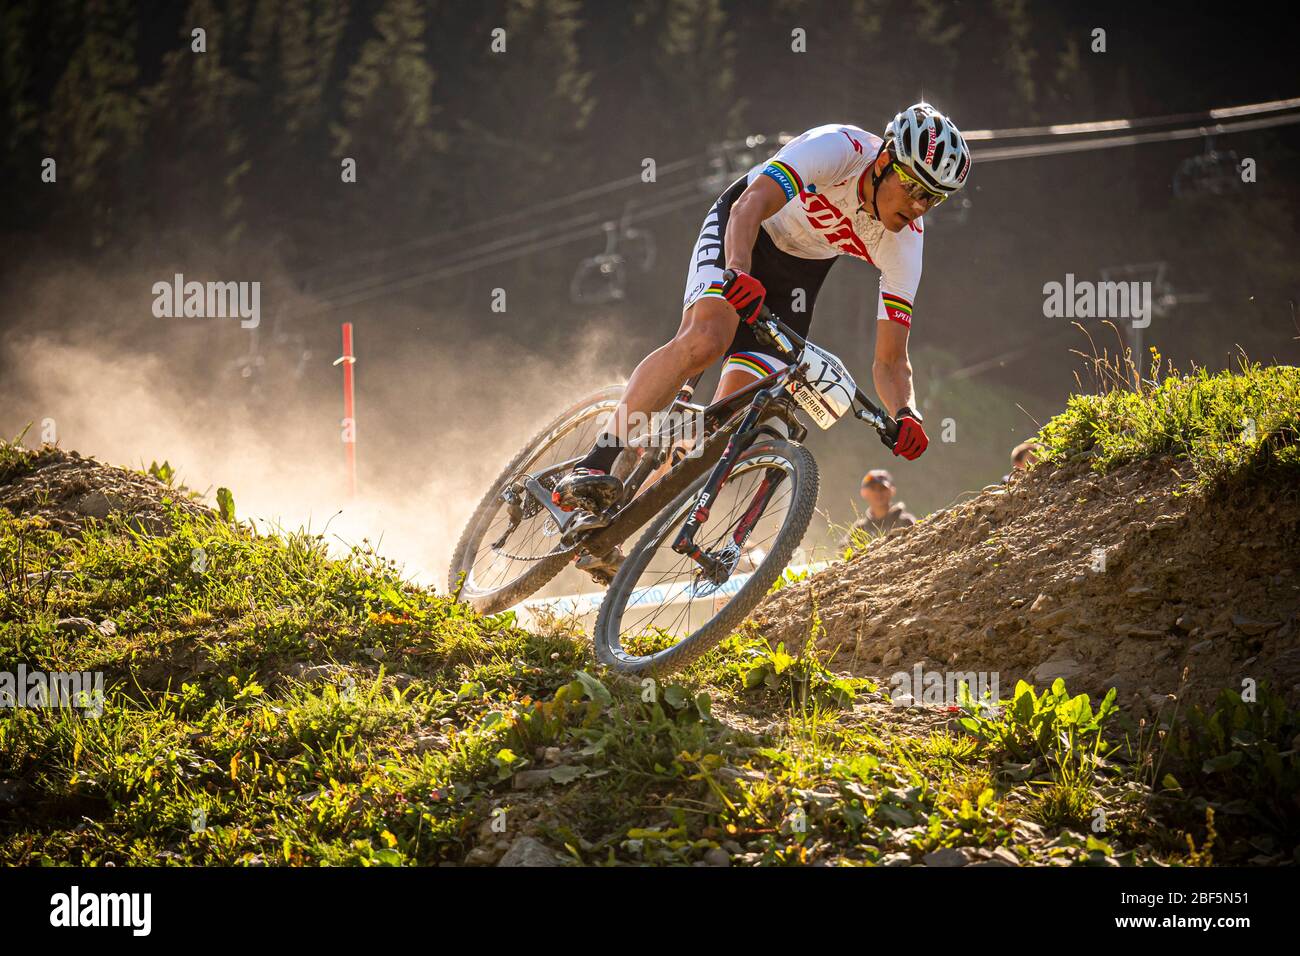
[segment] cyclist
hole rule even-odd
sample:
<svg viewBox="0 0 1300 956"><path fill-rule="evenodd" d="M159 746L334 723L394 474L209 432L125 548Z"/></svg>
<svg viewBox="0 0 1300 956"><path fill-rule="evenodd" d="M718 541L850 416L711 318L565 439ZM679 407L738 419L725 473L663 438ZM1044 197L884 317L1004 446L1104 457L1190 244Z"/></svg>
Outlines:
<svg viewBox="0 0 1300 956"><path fill-rule="evenodd" d="M684 381L726 357L714 401L782 368L785 363L765 352L750 327L765 300L788 325L806 337L818 289L837 257L848 254L874 264L881 272L873 378L882 403L900 425L894 453L914 461L929 445L915 402L907 342L922 262L923 214L965 185L972 159L964 138L948 118L923 101L896 115L881 137L853 125L826 125L806 131L724 191L708 214L691 258L680 328L672 340L650 354L636 368L608 428L584 458L556 486L552 499L565 510L601 511L621 498L623 483L609 472L629 436L619 433L634 412L646 416L668 405Z"/></svg>

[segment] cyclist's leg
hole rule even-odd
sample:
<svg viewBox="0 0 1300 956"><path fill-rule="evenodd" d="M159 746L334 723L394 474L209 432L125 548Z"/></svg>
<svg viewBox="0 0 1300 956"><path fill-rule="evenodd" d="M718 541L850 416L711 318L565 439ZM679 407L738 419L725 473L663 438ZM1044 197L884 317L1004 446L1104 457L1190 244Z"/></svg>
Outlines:
<svg viewBox="0 0 1300 956"><path fill-rule="evenodd" d="M724 239L731 206L744 190L747 180L743 177L726 189L709 211L691 255L679 329L672 339L648 355L635 369L605 431L578 467L609 471L619 446L627 442L629 426L648 420L650 415L667 407L687 379L706 370L723 356L734 334L738 319L733 308L722 299L720 291L724 268Z"/></svg>
<svg viewBox="0 0 1300 956"><path fill-rule="evenodd" d="M568 510L580 507L596 513L616 501L623 492L622 482L612 474L616 460L633 432L648 424L652 415L668 406L684 383L691 377L706 370L723 356L739 321L734 309L720 296L724 265L724 238L730 207L747 185L743 176L719 197L706 218L691 257L681 322L676 336L646 357L635 369L619 403L591 449L555 487L552 497L555 503Z"/></svg>

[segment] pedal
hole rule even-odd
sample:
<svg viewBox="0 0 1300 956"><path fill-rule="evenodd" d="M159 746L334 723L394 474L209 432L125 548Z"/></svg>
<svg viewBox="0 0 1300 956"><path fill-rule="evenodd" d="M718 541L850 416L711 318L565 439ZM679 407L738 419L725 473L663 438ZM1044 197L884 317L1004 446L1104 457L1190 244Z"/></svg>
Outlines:
<svg viewBox="0 0 1300 956"><path fill-rule="evenodd" d="M616 547L605 555L599 556L588 553L579 558L575 563L575 568L588 573L597 584L608 587L626 558L620 548Z"/></svg>
<svg viewBox="0 0 1300 956"><path fill-rule="evenodd" d="M612 517L606 513L598 515L587 512L581 512L569 523L561 540L566 546L572 544L578 536L586 532L606 527L611 523Z"/></svg>

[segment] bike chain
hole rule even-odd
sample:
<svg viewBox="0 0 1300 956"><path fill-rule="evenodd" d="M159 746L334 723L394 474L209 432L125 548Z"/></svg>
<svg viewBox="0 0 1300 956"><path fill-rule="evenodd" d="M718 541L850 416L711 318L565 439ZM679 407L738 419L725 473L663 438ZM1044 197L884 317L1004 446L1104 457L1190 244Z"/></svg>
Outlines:
<svg viewBox="0 0 1300 956"><path fill-rule="evenodd" d="M517 555L507 551L502 548L492 547L491 552L511 560L526 562L536 562L552 557L557 554L573 550L572 546L558 551L554 550L540 555ZM520 488L520 494L524 503L522 510L522 521L528 521L544 510L526 491ZM555 485L561 476L556 476L541 483L549 490L553 490ZM511 482L512 486L518 482Z"/></svg>

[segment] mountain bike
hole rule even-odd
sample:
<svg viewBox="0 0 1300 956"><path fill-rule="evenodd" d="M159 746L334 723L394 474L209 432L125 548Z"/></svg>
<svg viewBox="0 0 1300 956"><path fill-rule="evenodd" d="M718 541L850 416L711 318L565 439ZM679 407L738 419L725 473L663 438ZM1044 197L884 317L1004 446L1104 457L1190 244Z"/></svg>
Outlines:
<svg viewBox="0 0 1300 956"><path fill-rule="evenodd" d="M562 511L552 500L552 489L599 437L621 397L621 388L608 387L572 405L547 425L511 460L471 516L452 556L448 589L483 613L497 613L536 593L571 561L597 559L596 579L609 585L597 616L593 637L598 660L617 671L656 675L683 667L710 649L740 625L784 571L812 519L818 492L817 462L801 443L808 432L796 415L803 412L824 430L848 413L874 427L889 449L897 440L898 424L863 394L838 358L801 337L764 306L751 322L757 337L788 366L708 406L691 402L700 375L687 382L656 423L628 441L612 472L624 482L623 497L600 514ZM609 560L639 529L644 529L624 558Z"/></svg>

